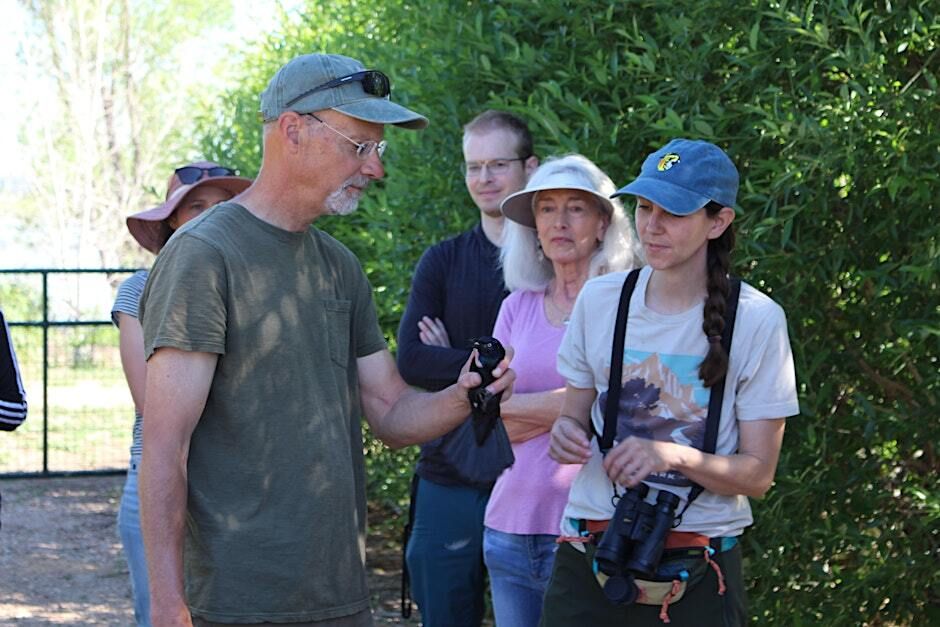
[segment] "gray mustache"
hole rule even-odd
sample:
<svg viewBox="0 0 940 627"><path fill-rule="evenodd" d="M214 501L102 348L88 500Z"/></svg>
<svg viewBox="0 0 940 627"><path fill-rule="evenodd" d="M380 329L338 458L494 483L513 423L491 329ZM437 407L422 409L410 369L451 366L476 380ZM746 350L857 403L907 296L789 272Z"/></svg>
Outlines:
<svg viewBox="0 0 940 627"><path fill-rule="evenodd" d="M353 186L358 187L363 189L367 188L371 181L368 177L362 176L356 176L346 181L343 186L344 189L348 187Z"/></svg>

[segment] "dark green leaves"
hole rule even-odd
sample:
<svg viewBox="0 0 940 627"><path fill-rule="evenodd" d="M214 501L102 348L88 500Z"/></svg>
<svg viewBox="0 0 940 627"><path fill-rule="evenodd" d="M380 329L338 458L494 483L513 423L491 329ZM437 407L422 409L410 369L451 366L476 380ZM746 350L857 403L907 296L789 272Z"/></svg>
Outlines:
<svg viewBox="0 0 940 627"><path fill-rule="evenodd" d="M322 223L358 253L375 288L382 325L393 338L417 257L424 248L477 219L459 174L461 125L487 107L509 108L530 120L541 156L578 150L599 163L619 185L629 181L648 152L676 136L708 139L726 148L741 170L736 271L782 304L788 313L804 415L789 422L775 489L755 507L756 525L748 534L751 614L763 623L787 625L929 624L937 619L940 440L940 322L940 206L940 95L937 90L939 24L936 3L837 0L762 2L570 1L434 2L415 6L401 1L345 2L311 3L307 22L292 25L254 53L246 53L245 88L223 99L224 118L207 119L205 135L209 144L250 174L258 165L257 95L274 69L293 54L321 48L352 55L391 74L395 97L429 116L432 126L419 134L390 129L386 183L364 200L359 214ZM404 493L408 461L369 443L372 492L394 500Z"/></svg>

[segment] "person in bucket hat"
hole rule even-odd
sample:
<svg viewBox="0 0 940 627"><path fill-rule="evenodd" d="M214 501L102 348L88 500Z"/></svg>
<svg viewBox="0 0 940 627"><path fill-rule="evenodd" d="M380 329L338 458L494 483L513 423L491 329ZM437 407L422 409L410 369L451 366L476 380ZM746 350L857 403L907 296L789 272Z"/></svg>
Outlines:
<svg viewBox="0 0 940 627"><path fill-rule="evenodd" d="M524 189L507 197L501 204L501 211L510 220L505 241L514 245L503 248L502 254L505 275L507 255L519 255L518 259L510 259L509 284L516 289L540 290L553 281L555 269L545 250L550 241L543 242L538 227L537 201L550 190L568 190L581 199L588 207L595 208L604 226L601 234L592 243L589 257L590 268L585 279L612 271L619 271L633 266L637 260L633 233L619 200L610 198L615 188L610 178L591 161L582 155L572 154L549 159L536 170ZM567 298L568 304L573 305L574 298ZM516 240L524 240L525 244L516 244Z"/></svg>
<svg viewBox="0 0 940 627"><path fill-rule="evenodd" d="M501 256L504 280L511 293L503 302L492 335L517 351L513 362L518 374L514 397L503 406L502 413L516 460L495 482L485 513L484 556L491 583L495 622L499 625L537 625L555 554L558 524L578 465L560 465L548 456L549 432L560 411L565 382L556 372L555 361L571 310L583 284L591 277L632 268L637 261L635 238L620 201L609 197L616 188L610 178L590 160L576 153L546 160L535 172L524 189L506 198L500 206L507 219Z"/></svg>
<svg viewBox="0 0 940 627"><path fill-rule="evenodd" d="M773 481L787 417L799 413L791 349L783 310L767 296L730 276L738 171L723 150L709 142L676 139L646 157L638 176L612 196L635 196L634 221L647 265L628 274L613 273L588 281L580 294L558 356L558 372L567 382L562 412L551 431L550 455L561 464L583 464L573 483L562 519L562 535L543 609L543 625L744 625L747 621L739 537L752 522L748 497L762 497ZM613 354L622 355L619 401L607 407ZM623 348L612 346L622 293L629 304ZM736 306L730 350L726 350L725 315ZM622 539L624 529L631 538L615 550L605 534ZM709 423L718 427L714 446L706 438ZM644 499L652 513L646 523L630 523L644 516ZM712 390L722 391L711 410ZM610 413L610 430L605 432L605 411Z"/></svg>
<svg viewBox="0 0 940 627"><path fill-rule="evenodd" d="M251 183L250 179L237 176L233 170L210 161L200 161L177 168L169 179L165 200L162 204L127 217L126 221L129 232L143 248L156 255L177 228L203 210L244 191Z"/></svg>
<svg viewBox="0 0 940 627"><path fill-rule="evenodd" d="M111 313L112 320L119 329L120 352L122 365L135 407L129 465L118 513L118 528L130 574L136 624L145 627L151 625L146 562L140 526L138 488L138 471L141 460L142 414L146 367L142 333L138 315L138 306L149 272L142 269L124 280L119 287ZM250 185L250 179L236 176L233 170L213 162L200 161L177 168L170 177L164 202L155 207L129 216L126 221L130 234L146 249L157 254L177 229L212 206L236 196Z"/></svg>
<svg viewBox="0 0 940 627"><path fill-rule="evenodd" d="M145 403L140 497L154 623L180 625L266 623L372 625L364 563L366 485L360 419L364 414L374 434L396 448L436 437L453 428L471 412L467 392L482 381L468 366L455 384L433 395L414 391L401 380L380 329L368 279L355 256L344 245L312 225L322 216L351 213L371 182L384 177L385 126L419 129L428 124L426 118L392 101L389 76L341 55L311 54L292 59L277 71L260 97L263 149L260 173L249 188L174 234L158 256L141 301L147 371L147 398L161 398L161 403ZM490 392L510 391L513 376L506 359L496 369Z"/></svg>
<svg viewBox="0 0 940 627"><path fill-rule="evenodd" d="M10 330L1 308L0 311L0 431L10 432L15 430L27 419L28 407L27 397L19 364L16 355ZM0 510L2 510L2 495L0 495ZM2 529L2 521L0 521L0 529Z"/></svg>

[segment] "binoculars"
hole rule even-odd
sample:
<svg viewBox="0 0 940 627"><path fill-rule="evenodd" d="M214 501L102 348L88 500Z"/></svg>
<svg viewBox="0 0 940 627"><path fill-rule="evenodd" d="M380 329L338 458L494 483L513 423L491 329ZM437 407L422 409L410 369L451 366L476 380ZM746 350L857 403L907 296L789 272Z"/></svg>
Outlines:
<svg viewBox="0 0 940 627"><path fill-rule="evenodd" d="M673 526L675 518L675 511L680 499L673 493L663 490L659 491L655 505L645 501L649 488L641 483L635 488L627 489L617 503L614 514L596 549L594 560L596 567L608 577L603 589L605 596L613 603L628 605L634 603L639 592L634 582L636 577L645 578L653 577L662 556L666 536Z"/></svg>

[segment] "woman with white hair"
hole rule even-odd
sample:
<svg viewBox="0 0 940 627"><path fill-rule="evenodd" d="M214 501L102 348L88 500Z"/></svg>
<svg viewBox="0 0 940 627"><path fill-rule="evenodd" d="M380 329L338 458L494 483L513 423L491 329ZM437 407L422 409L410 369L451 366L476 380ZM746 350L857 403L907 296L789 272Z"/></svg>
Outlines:
<svg viewBox="0 0 940 627"><path fill-rule="evenodd" d="M506 198L500 207L507 218L501 254L505 284L512 293L504 300L495 325L494 337L515 349L513 366L517 373L514 396L500 407L516 460L496 481L485 513L484 558L489 572L496 623L499 627L533 626L539 623L543 596L551 574L559 526L571 483L580 468L575 465L561 465L549 457L549 431L561 411L565 381L556 371L556 355L579 290L590 277L631 268L637 260L635 238L620 201L609 197L617 190L610 178L586 157L574 154L547 160L533 175L524 190Z"/></svg>

